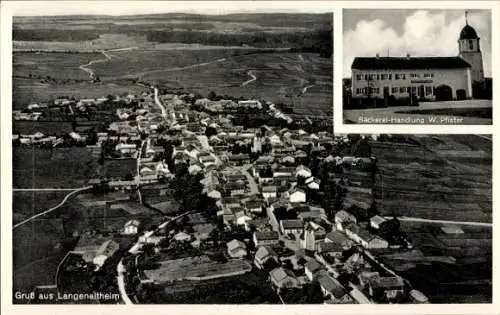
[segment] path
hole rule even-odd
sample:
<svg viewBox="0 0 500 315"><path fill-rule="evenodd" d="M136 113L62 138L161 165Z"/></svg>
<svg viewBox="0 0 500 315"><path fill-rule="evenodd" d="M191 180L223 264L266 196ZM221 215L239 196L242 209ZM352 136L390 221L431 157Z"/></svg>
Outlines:
<svg viewBox="0 0 500 315"><path fill-rule="evenodd" d="M92 186L88 186L73 191L66 195L64 199L58 205L40 213L33 216L18 223L13 226L13 230L14 229L41 216L42 216L56 210L65 204L68 199L72 196L84 191L92 188Z"/></svg>
<svg viewBox="0 0 500 315"><path fill-rule="evenodd" d="M104 59L99 59L93 60L88 63L84 65L80 65L79 68L87 73L88 73L92 80L95 76L95 72L91 69L88 67L90 66L97 63L101 63L106 62L112 59L112 57L117 57L112 55L108 54L109 52L122 51L137 49L139 47L127 47L123 48L120 48L108 50L104 50L100 51L105 57Z"/></svg>
<svg viewBox="0 0 500 315"><path fill-rule="evenodd" d="M303 88L301 95L305 94L309 88L316 86L313 84L311 85L309 85Z"/></svg>
<svg viewBox="0 0 500 315"><path fill-rule="evenodd" d="M248 75L252 77L252 79L246 81L241 84L242 87L245 86L250 83L256 80L257 78L251 70L247 72L247 76Z"/></svg>
<svg viewBox="0 0 500 315"><path fill-rule="evenodd" d="M84 188L86 187L79 187L77 188L14 188L11 190L15 192L30 191L38 191L43 192L48 191L46 192L57 191L73 191Z"/></svg>
<svg viewBox="0 0 500 315"><path fill-rule="evenodd" d="M397 217L398 220L403 221L430 223L450 224L459 225L481 226L484 227L491 227L494 225L491 223L480 222L462 221L457 221L439 220L427 219L412 217L407 217L403 216L401 217ZM394 217L384 217L387 219L391 219Z"/></svg>
<svg viewBox="0 0 500 315"><path fill-rule="evenodd" d="M198 63L190 65L179 67L166 68L153 70L149 70L132 74L125 75L120 78L130 78L141 77L147 74L155 73L159 72L178 71L186 70L199 67L207 66L216 63L222 62L226 60L226 58L221 58L213 60L206 62Z"/></svg>
<svg viewBox="0 0 500 315"><path fill-rule="evenodd" d="M121 297L125 304L129 305L134 304L129 298L125 288L125 279L124 274L127 270L125 268L123 264L123 257L117 265L117 281L119 290ZM173 218L169 218L164 222L158 226L155 230L151 231L147 231L142 234L146 238L152 235L159 230L165 227L170 223L192 213L192 210L187 212L179 215ZM138 240L128 251L129 253L134 255L138 253L140 248L140 244Z"/></svg>

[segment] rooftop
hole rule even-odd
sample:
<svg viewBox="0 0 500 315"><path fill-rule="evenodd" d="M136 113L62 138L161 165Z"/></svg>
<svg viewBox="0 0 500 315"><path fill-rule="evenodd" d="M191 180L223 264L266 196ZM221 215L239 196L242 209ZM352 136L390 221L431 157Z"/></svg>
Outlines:
<svg viewBox="0 0 500 315"><path fill-rule="evenodd" d="M471 66L467 61L462 58L457 56L458 57L356 57L353 62L351 68L361 70L388 70L395 69L399 70L412 69L455 69L470 68Z"/></svg>

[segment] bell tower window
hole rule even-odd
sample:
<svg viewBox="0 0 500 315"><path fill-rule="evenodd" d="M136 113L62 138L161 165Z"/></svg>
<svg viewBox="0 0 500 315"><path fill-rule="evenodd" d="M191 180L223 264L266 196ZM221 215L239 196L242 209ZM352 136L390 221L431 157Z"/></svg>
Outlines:
<svg viewBox="0 0 500 315"><path fill-rule="evenodd" d="M474 48L474 44L472 39L469 39L468 42L470 51L471 50L475 49Z"/></svg>

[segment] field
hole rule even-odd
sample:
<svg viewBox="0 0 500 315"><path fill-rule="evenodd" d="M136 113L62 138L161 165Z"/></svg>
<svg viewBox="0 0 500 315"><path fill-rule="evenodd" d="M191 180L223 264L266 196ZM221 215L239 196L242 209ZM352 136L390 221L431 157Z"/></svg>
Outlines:
<svg viewBox="0 0 500 315"><path fill-rule="evenodd" d="M481 222L492 222L492 196L491 141L475 136L467 136L461 139L459 135L450 136L412 137L421 145L414 145L383 142L372 142L373 154L379 159L378 166L381 174L377 177L375 187L377 208L384 215L395 215L440 220L451 220Z"/></svg>
<svg viewBox="0 0 500 315"><path fill-rule="evenodd" d="M238 276L224 278L205 281L188 281L190 280L179 281L170 286L160 287L161 290L152 295L153 300L149 303L170 304L250 304L279 304L279 299L269 282L267 273L262 271L252 270L251 272Z"/></svg>
<svg viewBox="0 0 500 315"><path fill-rule="evenodd" d="M474 135L416 135L371 142L372 153L378 160L379 175L376 177L374 190L377 210L384 216L412 217L423 219L463 222L492 222L492 147L491 138ZM378 256L385 264L397 270L417 288L428 295L432 303L475 303L486 302L491 303L492 229L487 226L458 225L462 231L458 233L448 233L442 230L445 222L430 222L408 221L401 217L401 230L407 234L412 244L427 257L454 257L455 263L434 262L420 263L413 263L403 260L399 254L392 257L385 255Z"/></svg>
<svg viewBox="0 0 500 315"><path fill-rule="evenodd" d="M17 147L13 147L13 188L67 188L82 187L87 185L88 179L96 177L98 168L96 161L91 155L90 151L85 148L55 148L52 152L47 149Z"/></svg>
<svg viewBox="0 0 500 315"><path fill-rule="evenodd" d="M242 56L238 56L196 67L187 68L180 71L168 71L144 74L143 79L147 81L162 83L168 86L172 86L206 95L212 91L220 95L228 95L237 97L256 98L277 103L283 103L292 106L295 112L316 115L326 115L331 108L333 96L331 59L322 58L315 54L297 53L261 53ZM254 81L247 83L252 77L248 75L249 70L256 77Z"/></svg>
<svg viewBox="0 0 500 315"><path fill-rule="evenodd" d="M197 49L141 50L119 51L110 53L111 59L88 66L100 77L102 84L89 83L87 73L78 68L81 64L89 63L90 59L97 60L104 59L103 55L87 54L46 53L41 54L27 53L15 53L13 100L14 108L20 108L32 102L47 101L62 96L74 96L83 98L100 97L110 94L136 93L144 89L132 83L132 79L139 79L170 88L179 88L189 92L196 92L206 96L212 91L219 95L227 95L235 97L258 98L263 100L291 105L296 113L305 113L313 115L327 115L332 109L333 90L332 83L333 72L330 58L324 58L312 53L262 52L230 48L211 48L201 47ZM40 83L40 79L28 78L30 73L42 76L46 75L54 77L57 82ZM252 78L251 73L257 78L249 82Z"/></svg>
<svg viewBox="0 0 500 315"><path fill-rule="evenodd" d="M457 234L447 234L442 231L443 224L407 222L401 222L401 229L407 233L414 246L426 256L432 257L441 256L453 257L456 261L452 264L441 263L419 264L409 265L403 260L389 258L383 255L379 256L385 264L397 270L401 267L400 274L409 280L416 288L428 294L432 303L491 303L492 255L492 229L487 227L461 226L463 233Z"/></svg>

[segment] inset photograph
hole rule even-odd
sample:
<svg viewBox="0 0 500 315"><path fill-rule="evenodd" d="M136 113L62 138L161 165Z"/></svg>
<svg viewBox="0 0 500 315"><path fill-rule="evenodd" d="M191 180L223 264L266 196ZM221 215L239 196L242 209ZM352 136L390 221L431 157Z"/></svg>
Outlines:
<svg viewBox="0 0 500 315"><path fill-rule="evenodd" d="M343 119L345 124L381 124L492 125L491 10L399 9L345 9L343 14Z"/></svg>

